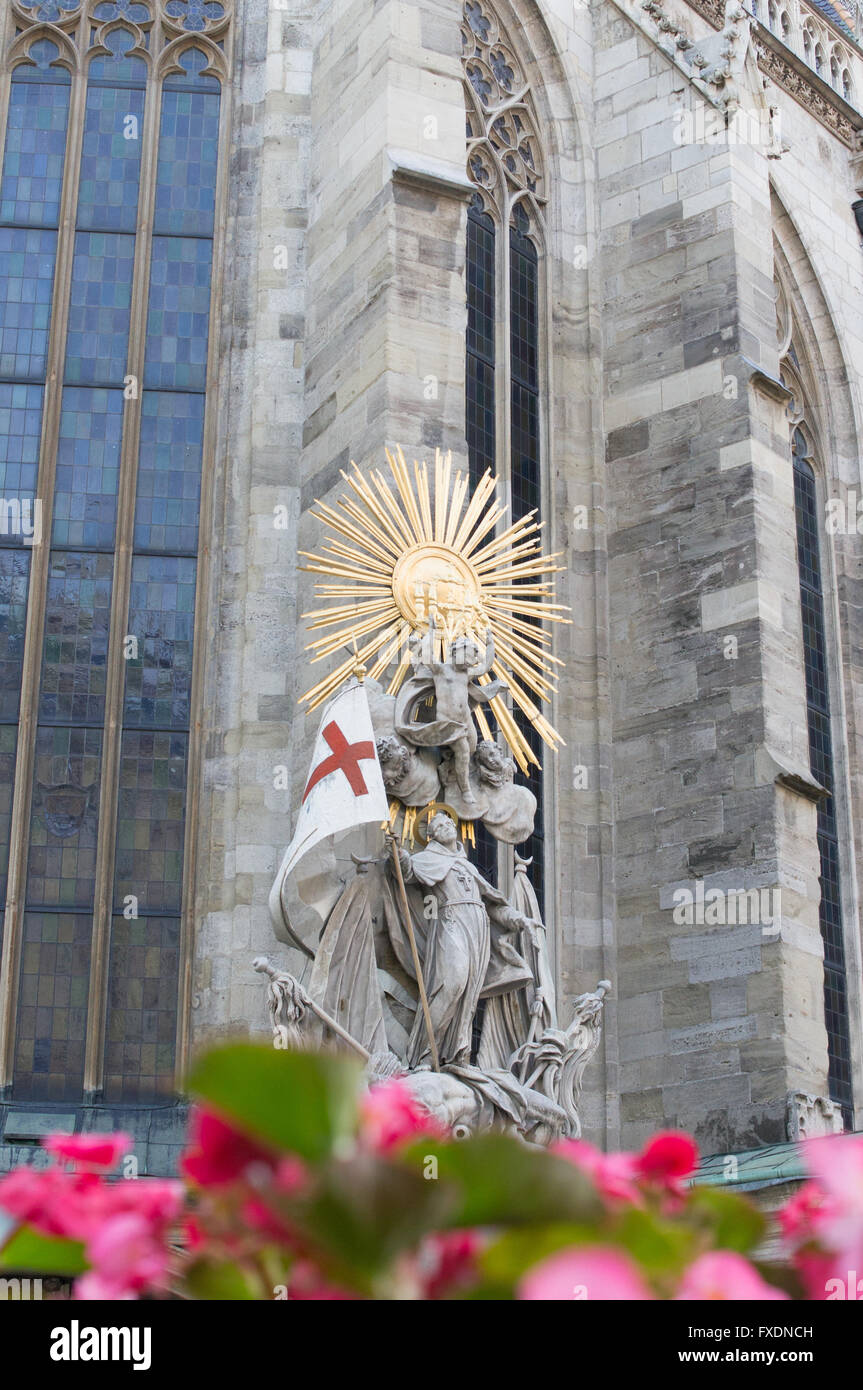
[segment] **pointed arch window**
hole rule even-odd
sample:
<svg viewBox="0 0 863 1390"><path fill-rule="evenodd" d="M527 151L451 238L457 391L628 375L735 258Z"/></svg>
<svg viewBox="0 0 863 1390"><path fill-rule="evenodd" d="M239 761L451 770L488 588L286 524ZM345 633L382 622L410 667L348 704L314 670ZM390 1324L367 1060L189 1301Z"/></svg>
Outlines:
<svg viewBox="0 0 863 1390"><path fill-rule="evenodd" d="M207 471L207 386L212 354L213 271L231 34L229 5L176 0L66 0L53 4L13 2L4 62L10 97L0 117L3 157L0 185L0 499L19 499L18 524L0 533L0 764L11 773L0 796L0 869L8 858L0 967L0 1082L16 1102L147 1101L172 1092L185 1029L184 968L192 936L185 807L197 757L193 726L196 596L201 587L198 536Z"/></svg>
<svg viewBox="0 0 863 1390"><path fill-rule="evenodd" d="M462 30L467 118L467 169L476 190L467 214L467 253L466 434L471 480L474 486L489 467L508 485L513 517L543 510L540 339L544 187L544 162L530 87L513 45L491 7L482 0L470 0L464 5ZM543 790L538 760L542 743L530 720L517 708L516 720L538 764L529 766L527 780L538 800L534 834L518 852L533 858L532 878L542 906L544 861ZM497 881L497 844L481 825L476 825L478 865Z"/></svg>
<svg viewBox="0 0 863 1390"><path fill-rule="evenodd" d="M806 431L797 425L792 442L797 540L810 763L813 776L829 793L818 803L817 824L821 891L819 917L824 947L824 981L825 1021L828 1039L828 1070L830 1097L841 1105L847 1124L851 1126L852 1094L849 1015L841 883L841 867L836 802L827 633L825 617L822 555L819 534L823 511L819 504L817 481Z"/></svg>

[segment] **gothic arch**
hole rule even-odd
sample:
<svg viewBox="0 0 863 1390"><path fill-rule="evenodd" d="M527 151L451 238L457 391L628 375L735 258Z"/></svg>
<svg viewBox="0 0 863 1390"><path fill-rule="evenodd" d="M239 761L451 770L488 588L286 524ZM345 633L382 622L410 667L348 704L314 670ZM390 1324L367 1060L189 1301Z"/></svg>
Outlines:
<svg viewBox="0 0 863 1390"><path fill-rule="evenodd" d="M863 952L860 934L860 904L857 867L863 847L860 826L861 732L859 718L863 656L852 614L859 542L853 531L833 531L825 522L828 502L860 496L860 474L855 394L825 291L799 233L777 193L772 188L775 280L777 291L777 345L782 377L792 394L786 412L789 423L789 453L794 456L796 477L799 455L812 476L812 503L823 522L818 528L823 597L827 676L833 744L833 773L839 841L840 895L845 956L852 1076L858 1075L863 1051ZM861 1096L854 1097L859 1117Z"/></svg>

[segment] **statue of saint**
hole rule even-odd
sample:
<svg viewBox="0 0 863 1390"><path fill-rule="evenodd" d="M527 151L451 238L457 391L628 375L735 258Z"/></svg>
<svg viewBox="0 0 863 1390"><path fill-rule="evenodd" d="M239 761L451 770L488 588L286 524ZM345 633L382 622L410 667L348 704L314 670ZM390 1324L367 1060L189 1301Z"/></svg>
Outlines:
<svg viewBox="0 0 863 1390"><path fill-rule="evenodd" d="M472 714L472 704L489 702L506 687L498 678L481 685L478 678L487 674L494 661L493 636L488 632L485 656L481 661L476 643L461 637L451 645L448 661L423 660L413 653L414 665L413 675L404 683L396 700L395 731L409 743L420 746L450 748L452 752L455 780L469 819L479 809L470 783L471 757L477 745L477 733ZM413 720L417 704L430 697L434 698L434 718L425 722Z"/></svg>
<svg viewBox="0 0 863 1390"><path fill-rule="evenodd" d="M508 938L519 929L538 940L536 923L511 908L502 894L484 879L475 865L466 856L452 817L440 810L429 819L427 847L413 855L400 848L399 856L404 882L430 891L424 896L428 923L422 966L432 1025L441 1065L465 1067L470 1065L472 1024L479 1000L520 988L533 980L529 967ZM431 1054L423 1011L418 1009L406 1061L411 1069L431 1067Z"/></svg>

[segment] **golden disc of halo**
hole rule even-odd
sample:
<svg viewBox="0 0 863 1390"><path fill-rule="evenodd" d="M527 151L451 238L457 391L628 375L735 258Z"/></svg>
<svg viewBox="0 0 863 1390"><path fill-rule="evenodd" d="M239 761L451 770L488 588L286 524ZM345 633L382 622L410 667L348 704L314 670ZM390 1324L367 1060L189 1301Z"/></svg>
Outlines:
<svg viewBox="0 0 863 1390"><path fill-rule="evenodd" d="M413 836L423 846L428 845L428 836L426 832L426 828L431 818L440 811L449 815L458 831L460 820L458 813L448 803L431 802L417 814L413 827Z"/></svg>
<svg viewBox="0 0 863 1390"><path fill-rule="evenodd" d="M392 577L392 593L402 617L415 629L427 627L429 607L433 607L440 615L479 615L483 611L481 583L474 568L467 559L449 546L435 543L424 543L407 550L396 562Z"/></svg>

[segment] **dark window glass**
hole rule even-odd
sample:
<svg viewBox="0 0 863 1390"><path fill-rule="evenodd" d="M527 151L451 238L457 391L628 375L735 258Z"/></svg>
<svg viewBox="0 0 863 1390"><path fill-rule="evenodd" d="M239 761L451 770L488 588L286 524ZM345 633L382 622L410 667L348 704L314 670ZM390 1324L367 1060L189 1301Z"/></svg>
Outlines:
<svg viewBox="0 0 863 1390"><path fill-rule="evenodd" d="M817 816L821 893L819 916L824 945L825 1017L828 1039L830 1097L842 1106L847 1126L851 1126L852 1097L849 1026L838 837L834 797L834 773L830 728L825 626L818 527L818 505L815 475L806 458L807 448L803 433L797 430L794 439L794 477L800 583L811 769L814 776L831 794L819 803Z"/></svg>
<svg viewBox="0 0 863 1390"><path fill-rule="evenodd" d="M105 714L106 672L113 564L111 555L59 550L51 553L47 591L43 659L39 706L39 722L103 726Z"/></svg>
<svg viewBox="0 0 863 1390"><path fill-rule="evenodd" d="M190 49L178 58L185 72L168 76L163 87L149 292L129 614L126 631L138 640L137 654L126 661L114 889L115 910L109 964L105 1064L107 1097L142 1101L163 1094L172 1086L179 982L179 944L195 593L220 95L219 83L203 74L205 55Z"/></svg>
<svg viewBox="0 0 863 1390"><path fill-rule="evenodd" d="M0 902L5 902L7 882L9 847L17 741L17 727L9 724L0 724Z"/></svg>
<svg viewBox="0 0 863 1390"><path fill-rule="evenodd" d="M0 549L0 721L17 722L20 694L30 562L30 552L10 549Z"/></svg>
<svg viewBox="0 0 863 1390"><path fill-rule="evenodd" d="M181 903L185 786L188 734L127 730L122 738L115 878L115 898L117 909L122 910L129 895L135 896L139 914L180 913Z"/></svg>
<svg viewBox="0 0 863 1390"><path fill-rule="evenodd" d="M0 227L0 378L39 382L45 377L57 240L57 231Z"/></svg>
<svg viewBox="0 0 863 1390"><path fill-rule="evenodd" d="M495 230L493 221L482 209L481 199L475 194L468 212L466 270L467 292L466 417L466 435L471 483L475 486L487 468L495 469ZM480 820L474 823L476 863L485 877L497 885L497 842Z"/></svg>
<svg viewBox="0 0 863 1390"><path fill-rule="evenodd" d="M179 957L179 919L175 917L142 917L133 921L117 915L112 922L106 1028L105 1070L105 1097L107 1101L144 1102L159 1094L170 1094L174 1087L174 1049L177 1020Z"/></svg>
<svg viewBox="0 0 863 1390"><path fill-rule="evenodd" d="M495 469L495 230L493 221L482 209L481 201L476 195L468 212L466 275L467 283L466 428L471 481L474 486L487 468Z"/></svg>
<svg viewBox="0 0 863 1390"><path fill-rule="evenodd" d="M530 219L518 203L510 230L510 267L511 466L512 516L517 519L531 511L541 514L538 349L538 260L536 248L528 235ZM534 833L518 849L522 856L534 860L530 872L540 907L544 911L544 841L542 776L540 769L531 764L526 781L537 800ZM541 758L544 745L533 725L520 709L515 708L514 713L519 728L536 756Z"/></svg>
<svg viewBox="0 0 863 1390"><path fill-rule="evenodd" d="M102 729L49 726L38 728L36 738L27 883L27 904L42 907L82 908L87 912L88 931L92 926L102 738Z"/></svg>
<svg viewBox="0 0 863 1390"><path fill-rule="evenodd" d="M206 374L212 243L206 238L154 237L152 251L144 386L157 389L204 390Z"/></svg>
<svg viewBox="0 0 863 1390"><path fill-rule="evenodd" d="M49 912L26 912L24 922L16 1033L14 1090L17 1100L79 1102L82 1090L91 943L92 918L90 913Z"/></svg>
<svg viewBox="0 0 863 1390"><path fill-rule="evenodd" d="M37 512L35 507L43 394L43 387L35 385L0 383L0 496L3 508L0 518L0 546L20 546L26 544L26 537L33 538Z"/></svg>
<svg viewBox="0 0 863 1390"><path fill-rule="evenodd" d="M134 38L129 31L115 30L108 34L106 44L112 51L111 57L95 57L89 68L80 175L77 225L81 228L102 231L134 232L137 224L139 183L146 76L146 66L141 58L123 57L123 50L133 46Z"/></svg>
<svg viewBox="0 0 863 1390"><path fill-rule="evenodd" d="M114 543L120 458L123 425L124 401L122 390L67 387L63 391L57 458L53 512L52 540L55 547L76 546L111 549Z"/></svg>
<svg viewBox="0 0 863 1390"><path fill-rule="evenodd" d="M136 500L134 544L136 549L194 555L197 549L204 411L204 396L200 394L164 392L149 392L143 398Z"/></svg>

